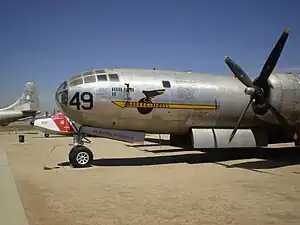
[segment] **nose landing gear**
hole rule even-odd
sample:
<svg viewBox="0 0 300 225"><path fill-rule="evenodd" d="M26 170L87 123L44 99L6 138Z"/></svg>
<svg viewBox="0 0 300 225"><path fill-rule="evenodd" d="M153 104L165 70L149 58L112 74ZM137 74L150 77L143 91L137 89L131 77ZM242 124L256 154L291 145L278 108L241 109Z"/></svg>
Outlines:
<svg viewBox="0 0 300 225"><path fill-rule="evenodd" d="M84 146L78 145L79 146L74 146L69 153L69 161L72 166L76 168L90 167L93 160L93 155L92 151L88 148Z"/></svg>
<svg viewBox="0 0 300 225"><path fill-rule="evenodd" d="M81 132L81 131L82 125L74 136L73 139L73 146L69 153L69 161L72 166L76 168L90 167L93 160L93 155L92 151L88 148L84 146L84 143L91 143L91 141L87 139L86 135Z"/></svg>

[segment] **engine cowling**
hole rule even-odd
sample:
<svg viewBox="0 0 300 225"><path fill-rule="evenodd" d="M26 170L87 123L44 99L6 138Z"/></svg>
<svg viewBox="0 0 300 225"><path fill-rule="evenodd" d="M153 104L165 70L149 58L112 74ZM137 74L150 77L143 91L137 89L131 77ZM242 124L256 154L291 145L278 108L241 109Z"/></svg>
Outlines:
<svg viewBox="0 0 300 225"><path fill-rule="evenodd" d="M277 109L282 116L287 119L290 124L295 124L300 122L300 79L296 74L292 73L274 73L269 77L268 84L269 82L269 87L266 93L268 100L273 107ZM274 124L279 124L273 114L269 110L264 116L258 116L267 122Z"/></svg>
<svg viewBox="0 0 300 225"><path fill-rule="evenodd" d="M268 136L262 131L258 129L239 129L236 134L234 139L228 144L228 140L230 136L233 129L191 129L192 147L195 148L218 148L247 147L268 146Z"/></svg>

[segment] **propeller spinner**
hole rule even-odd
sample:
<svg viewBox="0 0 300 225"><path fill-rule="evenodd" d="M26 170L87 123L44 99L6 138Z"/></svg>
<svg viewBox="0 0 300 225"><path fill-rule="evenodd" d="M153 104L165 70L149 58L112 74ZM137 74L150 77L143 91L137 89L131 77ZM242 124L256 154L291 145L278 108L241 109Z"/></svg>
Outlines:
<svg viewBox="0 0 300 225"><path fill-rule="evenodd" d="M245 94L250 95L250 100L244 111L240 117L228 141L231 142L239 127L251 103L254 111L256 114L263 115L269 110L275 115L277 119L289 132L291 131L290 126L286 120L268 101L265 95L266 88L269 88L268 79L275 67L277 63L287 39L289 34L289 29L285 29L269 56L264 65L261 71L259 76L252 81L243 69L239 66L231 59L227 56L225 56L224 60L227 65L233 73L246 87ZM252 101L255 100L255 102Z"/></svg>

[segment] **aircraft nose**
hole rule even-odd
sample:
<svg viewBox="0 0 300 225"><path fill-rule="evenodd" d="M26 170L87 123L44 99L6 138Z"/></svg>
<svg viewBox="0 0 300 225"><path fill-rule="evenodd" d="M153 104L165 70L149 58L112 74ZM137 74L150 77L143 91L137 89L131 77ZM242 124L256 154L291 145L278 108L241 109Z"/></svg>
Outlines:
<svg viewBox="0 0 300 225"><path fill-rule="evenodd" d="M68 88L67 81L64 81L58 88L55 95L55 100L58 106L61 111L65 111L63 110L67 107L68 99Z"/></svg>

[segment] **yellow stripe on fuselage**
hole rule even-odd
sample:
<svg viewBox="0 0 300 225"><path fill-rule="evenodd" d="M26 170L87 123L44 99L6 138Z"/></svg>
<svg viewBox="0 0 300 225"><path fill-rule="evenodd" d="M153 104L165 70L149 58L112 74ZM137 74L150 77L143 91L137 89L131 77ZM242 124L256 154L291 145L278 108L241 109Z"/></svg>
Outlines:
<svg viewBox="0 0 300 225"><path fill-rule="evenodd" d="M122 108L159 108L178 109L215 109L219 108L215 105L198 105L180 104L175 104L157 103L144 103L125 101L112 101L113 103Z"/></svg>

